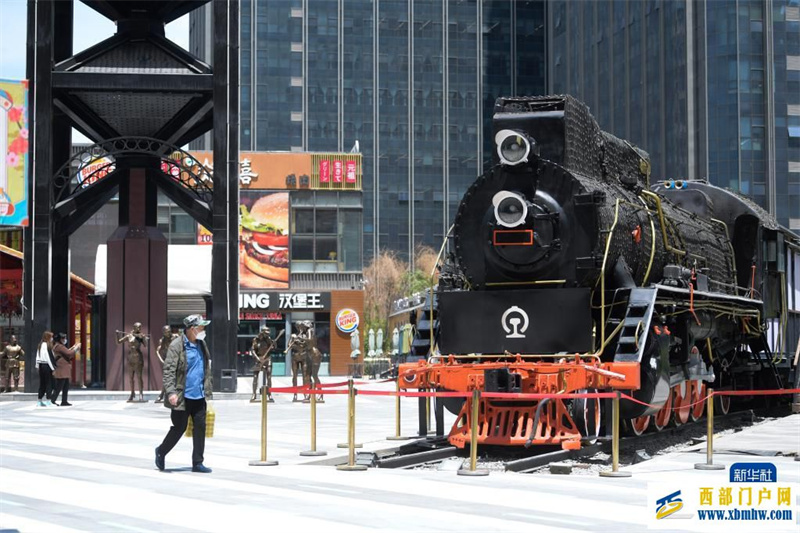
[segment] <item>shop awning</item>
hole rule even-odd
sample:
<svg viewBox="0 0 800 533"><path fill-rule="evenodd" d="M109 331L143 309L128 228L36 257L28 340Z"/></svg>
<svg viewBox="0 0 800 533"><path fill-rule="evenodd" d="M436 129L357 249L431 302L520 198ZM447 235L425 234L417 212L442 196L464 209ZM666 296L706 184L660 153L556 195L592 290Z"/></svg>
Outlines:
<svg viewBox="0 0 800 533"><path fill-rule="evenodd" d="M211 284L212 246L202 245L168 245L168 296L202 296L211 294ZM97 250L95 268L95 284L97 293L106 293L107 281L107 245L99 245Z"/></svg>

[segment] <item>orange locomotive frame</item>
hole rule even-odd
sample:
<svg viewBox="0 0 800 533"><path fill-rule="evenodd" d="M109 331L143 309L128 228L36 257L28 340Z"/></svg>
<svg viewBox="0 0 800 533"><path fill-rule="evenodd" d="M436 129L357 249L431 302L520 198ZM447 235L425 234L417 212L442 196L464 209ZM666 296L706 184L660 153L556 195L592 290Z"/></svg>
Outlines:
<svg viewBox="0 0 800 533"><path fill-rule="evenodd" d="M637 390L640 386L640 363L601 362L596 355L557 356L559 360L551 362L541 360L549 356L480 356L481 361L476 363L464 362L465 356L443 356L435 363L421 360L416 363L400 364L398 375L400 390L416 389L467 392L474 390L485 391L484 371L494 369L503 369L520 376L520 393L537 394L559 394L605 390ZM478 444L485 445L521 446L528 444L541 445L560 445L565 449L577 449L586 435L582 435L565 401L557 398L550 400L543 406L532 440L531 436L537 408L541 400L481 398L479 407ZM471 410L472 399L468 398L464 403L448 436L450 443L461 449L470 442ZM600 409L594 409L596 428L600 425Z"/></svg>

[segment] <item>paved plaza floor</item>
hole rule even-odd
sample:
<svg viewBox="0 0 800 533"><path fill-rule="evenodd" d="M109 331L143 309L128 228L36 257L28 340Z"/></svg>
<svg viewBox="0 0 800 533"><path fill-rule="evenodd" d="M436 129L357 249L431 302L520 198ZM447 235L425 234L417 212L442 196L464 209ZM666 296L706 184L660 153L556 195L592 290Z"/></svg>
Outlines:
<svg viewBox="0 0 800 533"><path fill-rule="evenodd" d="M315 532L412 531L506 532L511 531L640 531L648 529L647 484L654 481L685 480L727 480L727 472L699 472L692 465L705 457L693 451L665 455L629 468L632 478L610 479L591 476L557 476L493 472L487 477L463 477L450 470L389 470L372 468L365 472L341 472L331 466L307 464L321 458L299 457L298 452L309 448L309 405L291 403L291 396L280 396L269 407L268 458L280 461L277 467L251 467L247 461L259 458L259 405L240 400L216 401L216 436L207 440L205 464L215 470L210 476L190 472L191 439L183 439L167 458L167 472L158 472L153 463L153 450L169 428L169 410L157 404L129 404L122 401L84 400L73 394L73 407L38 407L31 401L0 401L0 530L37 531L147 532L311 531ZM800 482L800 463L792 460L800 445L800 415L795 415L718 439L716 462L728 465L741 460L774 462L783 481ZM359 395L357 399L357 439L368 450L388 449L399 445L384 438L394 432L394 398ZM328 451L328 459L347 455L335 446L346 439L346 396L330 396L319 408L318 449ZM403 399L403 432L409 436L416 432L416 399ZM786 456L772 457L741 456L742 450L758 447L762 440ZM391 390L392 384L372 384L367 388ZM288 384L280 378L275 386Z"/></svg>

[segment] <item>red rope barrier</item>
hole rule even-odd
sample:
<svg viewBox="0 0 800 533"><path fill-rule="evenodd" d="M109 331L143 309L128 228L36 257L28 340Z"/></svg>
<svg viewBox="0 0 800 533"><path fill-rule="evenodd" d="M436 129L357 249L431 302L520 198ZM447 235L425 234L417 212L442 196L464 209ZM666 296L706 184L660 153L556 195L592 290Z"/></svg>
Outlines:
<svg viewBox="0 0 800 533"><path fill-rule="evenodd" d="M800 393L800 389L778 389L776 390L714 390L712 394L722 396L755 396L774 395L793 394Z"/></svg>
<svg viewBox="0 0 800 533"><path fill-rule="evenodd" d="M581 393L522 393L482 392L481 398L512 400L541 400L550 398L561 399L612 399L617 396L615 392ZM357 394L365 396L379 396L421 398L419 397L444 398L466 398L471 397L471 392L452 392L420 391L414 392L406 391L357 389ZM329 383L321 386L327 387L314 389L303 387L275 387L270 389L270 393L279 394L292 394L343 395L349 392L345 389L331 391L331 387L343 385L338 383ZM800 393L800 389L781 389L777 390L713 390L713 396L753 396L780 395ZM642 405L653 408L659 408L659 406L644 402L622 392L620 398ZM670 408L674 410L695 406L708 400L709 394L701 399L686 405ZM392 380L377 382L384 383Z"/></svg>
<svg viewBox="0 0 800 533"><path fill-rule="evenodd" d="M641 401L626 394L622 394L620 399L626 399L638 404L642 405L656 409L660 409L660 406L651 404ZM683 409L687 407L692 407L701 403L706 402L710 395L706 395L706 396L696 402L689 404L676 407L671 407L670 410L676 410ZM716 396L716 390L715 393Z"/></svg>

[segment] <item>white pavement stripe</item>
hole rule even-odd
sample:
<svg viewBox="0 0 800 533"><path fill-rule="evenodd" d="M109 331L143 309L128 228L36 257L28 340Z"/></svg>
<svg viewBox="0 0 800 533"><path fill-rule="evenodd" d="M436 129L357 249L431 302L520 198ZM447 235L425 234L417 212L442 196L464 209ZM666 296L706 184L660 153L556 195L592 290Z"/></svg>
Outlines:
<svg viewBox="0 0 800 533"><path fill-rule="evenodd" d="M552 517L543 518L542 516L529 513L506 512L502 514L505 516L511 516L523 518L530 520L545 520L560 523L568 524L578 526L585 526L590 525L584 520L571 520L562 518Z"/></svg>
<svg viewBox="0 0 800 533"><path fill-rule="evenodd" d="M118 529L122 529L139 533L153 533L149 530L115 522L109 521L104 521L99 523L101 524L113 527Z"/></svg>
<svg viewBox="0 0 800 533"><path fill-rule="evenodd" d="M41 487L48 486L48 494L57 493L61 504L152 522L179 529L186 528L209 532L230 531L234 521L241 526L262 523L267 517L279 523L290 523L299 530L354 531L374 531L374 528L365 528L350 524L342 524L342 529L332 528L327 521L292 515L272 509L268 513L257 507L237 504L235 513L230 513L230 506L194 497L169 496L169 505L164 505L166 496L151 491L108 484L99 485L95 483L4 468L0 468L0 474L4 481L4 492L43 501ZM136 502L135 506L129 502Z"/></svg>
<svg viewBox="0 0 800 533"><path fill-rule="evenodd" d="M81 530L72 529L54 523L36 520L31 518L14 515L0 511L0 529L15 529L25 533L81 533ZM3 501L4 505L9 502Z"/></svg>
<svg viewBox="0 0 800 533"><path fill-rule="evenodd" d="M523 508L533 512L552 513L557 509L579 506L598 516L608 513L612 516L626 516L629 523L645 524L644 507L640 516L631 516L630 507L623 504L606 501L589 500L570 495L550 494L530 491L535 480L531 477L520 481L531 480L520 488L494 488L489 491L473 490L470 482L440 482L427 480L428 493L439 499L449 499L455 503L469 503L477 505L496 505ZM348 489L359 488L368 500L370 492L375 490L403 494L416 494L419 486L418 472L406 471L397 471L391 484L384 479L368 476L369 472L354 475L337 471L330 467L301 466L297 467L277 467L287 476L299 482L325 483L334 487L346 484ZM370 500L370 509L376 509L384 505L387 516L394 516L402 511L416 515L431 514L428 523L447 523L452 524L464 521L468 529L476 527L481 520L474 516L444 511L436 511ZM4 449L3 453L79 466L144 475L159 475L157 471L102 463L87 463L80 460ZM152 449L130 444L120 444L112 450L106 450L105 454L129 457L150 457ZM212 465L216 468L252 473L257 472L242 460L225 457L215 456ZM48 445L61 449L87 449L87 443L76 439L48 437ZM228 488L247 492L255 491L272 495L271 488L255 484L217 480L216 485L234 483ZM3 438L25 444L34 444L37 439L29 435L10 432ZM307 493L289 488L277 487L275 493L303 500L308 498ZM315 504L328 499L342 498L338 505L348 505L351 500L323 493L316 496ZM486 520L486 527L492 529L503 521ZM520 478L516 475L508 475L509 479L519 483ZM509 522L508 527L512 527L520 522ZM598 485L598 494L605 489ZM273 469L267 475L274 474L277 470Z"/></svg>
<svg viewBox="0 0 800 533"><path fill-rule="evenodd" d="M517 482L515 488L495 488L486 495L478 491L464 490L465 482L453 475L454 481L450 482L425 480L430 493L442 497L452 494L459 494L459 499L479 504L493 502L499 505L513 505L517 501L526 509L550 512L563 506L582 506L599 515L618 516L629 511L627 504L616 501L598 500L589 501L575 496L574 485L572 490L565 490L565 494L553 494L537 493L533 502L530 497L530 488L536 484L536 476L498 473L494 476L507 476ZM393 483L387 484L383 480L359 475L357 482L361 489L387 491L408 494L417 492L418 477L423 474L418 471L396 471L397 477ZM607 498L612 493L621 499L634 497L632 493L644 494L647 484L637 481L626 480L627 485L611 486L600 478L586 478L580 481L584 490L596 490L598 494ZM298 481L323 482L336 486L350 481L346 474L329 467L315 467L307 466L292 474ZM212 457L213 467L252 473L253 469L247 466L245 460L223 455L215 455L214 449L219 443L225 447L223 454L231 445L215 438L206 441L206 457ZM134 444L120 443L104 450L104 454L131 457L151 458L152 447ZM96 442L74 438L49 436L47 440L48 445L58 448L79 450L96 449ZM41 439L36 435L9 431L4 433L4 440L15 441L24 444L41 444ZM647 518L643 516L636 523L645 524ZM569 481L574 484L579 480L575 478ZM278 458L273 452L271 458Z"/></svg>
<svg viewBox="0 0 800 533"><path fill-rule="evenodd" d="M363 492L350 497L318 493L313 495L313 504L315 508L353 509L350 515L354 517L365 504L371 511L389 516L412 516L426 524L445 524L454 530L510 531L529 525L524 522L479 516L470 514L424 508L402 503L387 503L371 500L368 493ZM283 507L287 507L291 501L307 504L310 500L307 492L286 487L276 487L247 482L225 480L212 476L192 476L191 486L231 491L231 494L260 494L284 502ZM153 470L39 454L14 450L3 450L3 454L38 461L56 462L60 464L142 477L164 479L163 474ZM88 485L96 490L102 490L105 497L116 490L139 490L112 485L97 485L82 481L57 478L62 482ZM454 504L461 504L464 496L477 491L462 486L455 492L446 493L436 496L442 498L450 496ZM299 474L315 469L319 475L326 467L296 467L283 472L287 478L297 478ZM337 483L347 482L352 487L353 483L365 479L369 472L362 473L352 476L342 472ZM318 525L327 532L330 522L319 519L307 519L321 523L304 526L292 518L292 524L303 530ZM558 533L572 530L537 525L537 533ZM19 488L11 481L3 491L14 494ZM158 522L158 518L140 512L138 518ZM487 494L478 499L474 503L492 503ZM356 524L347 524L347 531L361 531ZM21 478L42 475L18 471ZM271 521L276 515L276 510L264 511ZM183 507L177 502L171 502L171 508ZM184 522L182 526L205 530ZM531 494L526 491L524 501L531 500ZM252 473L258 471L245 467L241 470ZM385 524L377 524L378 528L385 532ZM111 507L105 506L102 510L112 513ZM402 530L407 530L411 525L405 524ZM164 495L156 495L161 502ZM142 501L141 509L148 509ZM72 486L72 491L81 492ZM179 497L170 495L171 500ZM146 492L148 498L153 492ZM5 471L0 467L0 475Z"/></svg>
<svg viewBox="0 0 800 533"><path fill-rule="evenodd" d="M27 507L26 505L21 503L7 500L1 500L0 498L0 506L10 505L16 507Z"/></svg>
<svg viewBox="0 0 800 533"><path fill-rule="evenodd" d="M299 484L298 487L309 488L314 490L323 491L328 491L347 494L361 494L360 491L347 490L343 489L338 489L320 485L303 484Z"/></svg>

